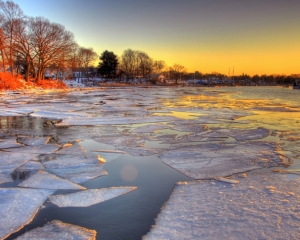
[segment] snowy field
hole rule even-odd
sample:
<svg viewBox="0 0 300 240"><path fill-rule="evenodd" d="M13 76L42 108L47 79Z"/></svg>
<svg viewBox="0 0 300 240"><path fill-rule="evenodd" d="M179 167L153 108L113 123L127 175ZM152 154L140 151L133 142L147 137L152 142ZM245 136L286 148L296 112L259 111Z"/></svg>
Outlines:
<svg viewBox="0 0 300 240"><path fill-rule="evenodd" d="M109 164L127 158L137 159L146 168L154 157L168 168L185 176L173 186L174 190L156 217L155 224L140 236L120 235L120 239L299 239L300 219L300 112L299 91L277 87L219 88L158 88L129 87L125 88L103 88L85 89L57 93L48 91L38 92L8 92L0 94L0 214L0 238L35 239L108 239L95 229L54 219L45 220L44 226L26 228L40 212L53 205L59 208L85 209L91 206L102 207L103 202L132 195L140 188L130 184L137 175L141 174L136 166L129 166L118 173L129 184L101 188L89 186L95 180L101 182L114 172L106 169ZM164 182L171 177L166 174ZM129 222L132 216L126 216Z"/></svg>

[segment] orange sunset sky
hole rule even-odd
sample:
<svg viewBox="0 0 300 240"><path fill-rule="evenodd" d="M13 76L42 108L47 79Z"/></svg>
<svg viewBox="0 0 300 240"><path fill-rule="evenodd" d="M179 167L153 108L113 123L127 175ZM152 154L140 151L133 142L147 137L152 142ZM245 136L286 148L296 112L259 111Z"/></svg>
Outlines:
<svg viewBox="0 0 300 240"><path fill-rule="evenodd" d="M64 25L68 31L73 32L79 45L86 47L92 47L99 55L105 50L112 51L120 57L126 48L144 51L155 60L163 60L170 66L177 63L185 66L189 72L198 71L205 73L214 71L226 74L234 67L236 75L243 74L296 74L300 72L300 0L253 0L249 1L231 0L126 0L15 0L27 16L43 16L54 22Z"/></svg>

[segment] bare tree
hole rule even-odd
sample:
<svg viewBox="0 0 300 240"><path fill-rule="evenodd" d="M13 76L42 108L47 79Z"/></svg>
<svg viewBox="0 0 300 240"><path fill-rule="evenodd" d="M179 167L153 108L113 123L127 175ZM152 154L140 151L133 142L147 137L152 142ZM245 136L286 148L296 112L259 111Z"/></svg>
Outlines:
<svg viewBox="0 0 300 240"><path fill-rule="evenodd" d="M164 61L160 60L155 60L153 64L153 72L157 74L160 74L163 70L164 69L166 68L166 63Z"/></svg>
<svg viewBox="0 0 300 240"><path fill-rule="evenodd" d="M181 79L181 77L185 70L186 70L184 66L178 64L174 64L173 67L173 75L175 79L177 85L178 79L182 80Z"/></svg>
<svg viewBox="0 0 300 240"><path fill-rule="evenodd" d="M153 60L149 57L147 53L139 51L136 51L136 60L137 64L136 68L137 70L137 74L138 76L142 76L144 79L147 75L149 78L149 76L152 71L153 64Z"/></svg>
<svg viewBox="0 0 300 240"><path fill-rule="evenodd" d="M57 64L62 61L65 61L65 57L70 51L75 44L73 34L65 29L62 25L54 23L50 23L49 20L39 17L35 18L31 18L29 22L29 26L31 38L31 42L33 49L33 54L36 55L35 64L37 70L36 77L36 82L43 78L46 68L47 68L54 64Z"/></svg>
<svg viewBox="0 0 300 240"><path fill-rule="evenodd" d="M2 29L6 37L7 41L7 48L6 50L8 51L7 55L7 59L10 66L12 75L14 75L14 57L15 47L14 43L15 39L13 34L14 30L19 23L20 20L25 18L25 16L19 5L18 5L11 1L5 1L7 2L0 1L0 9L2 12L4 16L4 20L2 25ZM1 54L3 59L4 55Z"/></svg>
<svg viewBox="0 0 300 240"><path fill-rule="evenodd" d="M127 49L126 51L125 49L121 57L121 67L124 72L125 70L126 77L126 81L131 78L134 78L137 61L136 63L136 52L131 49Z"/></svg>
<svg viewBox="0 0 300 240"><path fill-rule="evenodd" d="M97 57L97 53L91 48L87 48L81 47L78 51L78 62L77 60L78 65L81 69L81 76L85 75L84 74L89 78L88 70L91 64L95 61Z"/></svg>

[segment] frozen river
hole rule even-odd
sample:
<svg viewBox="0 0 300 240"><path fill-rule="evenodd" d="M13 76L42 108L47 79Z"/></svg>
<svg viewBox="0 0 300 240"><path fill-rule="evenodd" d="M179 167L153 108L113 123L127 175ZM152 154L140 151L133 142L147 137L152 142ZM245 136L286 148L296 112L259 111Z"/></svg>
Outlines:
<svg viewBox="0 0 300 240"><path fill-rule="evenodd" d="M70 239L225 239L295 239L299 237L300 221L300 160L300 92L289 88L273 87L191 88L134 88L96 89L55 93L51 92L0 93L0 214L0 238L15 239Z"/></svg>

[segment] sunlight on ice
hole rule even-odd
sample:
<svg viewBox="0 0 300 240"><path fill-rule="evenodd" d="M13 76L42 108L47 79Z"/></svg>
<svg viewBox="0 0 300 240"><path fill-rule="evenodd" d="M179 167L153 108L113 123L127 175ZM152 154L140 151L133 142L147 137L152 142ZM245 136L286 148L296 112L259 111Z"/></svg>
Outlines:
<svg viewBox="0 0 300 240"><path fill-rule="evenodd" d="M299 182L293 181L283 181L283 176L276 174L256 174L254 173L245 178L238 179L240 183L232 187L230 183L215 182L215 184L211 184L209 180L187 182L177 185L167 203L164 207L156 220L156 224L151 230L143 239L170 239L174 240L189 239L291 239L297 239L299 235L300 221L299 200L300 195ZM269 186L270 181L273 186Z"/></svg>
<svg viewBox="0 0 300 240"><path fill-rule="evenodd" d="M49 190L28 189L12 188L0 188L0 216L1 214L0 223L0 237L1 239L7 236L16 231L32 220L42 204L46 201L47 197L55 191Z"/></svg>
<svg viewBox="0 0 300 240"><path fill-rule="evenodd" d="M66 223L64 223L60 221L55 220L48 223L44 226L39 228L36 228L24 234L17 238L19 240L30 240L51 239L58 239L56 240L63 239L61 240L66 239L87 240L95 240L96 238L96 231L88 229L78 226Z"/></svg>
<svg viewBox="0 0 300 240"><path fill-rule="evenodd" d="M51 174L41 170L36 173L28 178L17 186L29 188L51 189L76 189L81 190L85 189L85 188L72 182L65 179L60 178L52 174Z"/></svg>
<svg viewBox="0 0 300 240"><path fill-rule="evenodd" d="M100 203L119 196L130 192L136 189L136 187L111 187L109 188L95 189L91 189L74 193L63 195L56 195L49 197L50 202L54 203L60 207L87 207L95 204Z"/></svg>

